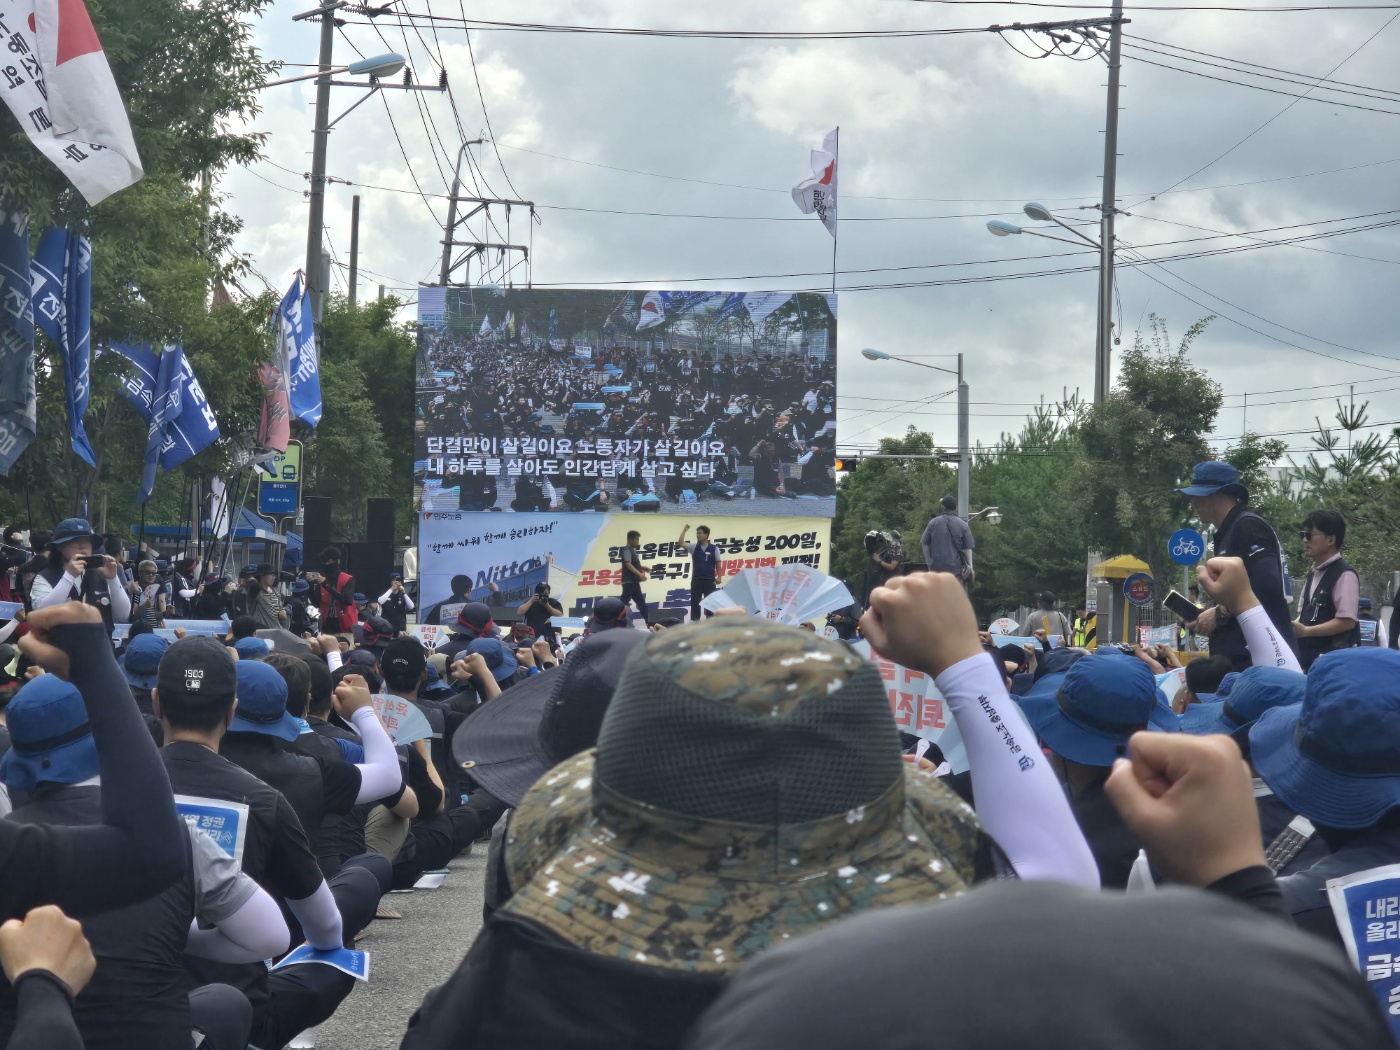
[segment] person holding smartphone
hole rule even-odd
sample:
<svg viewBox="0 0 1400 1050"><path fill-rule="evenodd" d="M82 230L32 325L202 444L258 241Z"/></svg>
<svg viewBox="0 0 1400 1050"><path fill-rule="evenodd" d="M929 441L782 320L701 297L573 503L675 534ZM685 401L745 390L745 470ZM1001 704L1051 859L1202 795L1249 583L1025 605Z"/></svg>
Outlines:
<svg viewBox="0 0 1400 1050"><path fill-rule="evenodd" d="M127 623L131 612L131 599L119 578L116 561L111 556L93 554L97 538L88 522L80 518L71 518L58 522L48 544L48 566L36 574L30 588L31 607L36 610L70 601L77 601L97 607L109 632L116 623Z"/></svg>
<svg viewBox="0 0 1400 1050"><path fill-rule="evenodd" d="M546 582L541 582L536 585L533 595L517 609L517 614L523 618L525 624L533 631L536 638L553 640L554 635L553 616L563 616L563 609L559 602L551 597L551 586Z"/></svg>

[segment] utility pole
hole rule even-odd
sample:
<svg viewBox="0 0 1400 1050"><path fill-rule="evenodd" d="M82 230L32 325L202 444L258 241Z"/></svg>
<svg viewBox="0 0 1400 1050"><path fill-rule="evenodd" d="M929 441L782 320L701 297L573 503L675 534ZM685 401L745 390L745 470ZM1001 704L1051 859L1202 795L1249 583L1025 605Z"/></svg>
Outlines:
<svg viewBox="0 0 1400 1050"><path fill-rule="evenodd" d="M958 516L964 520L968 519L970 508L969 500L970 494L970 424L969 417L970 397L969 386L964 377L963 370L963 356L960 352L958 359L957 375L958 379L957 393L958 399L958 452L959 460L957 490Z"/></svg>
<svg viewBox="0 0 1400 1050"><path fill-rule="evenodd" d="M470 146L482 143L482 138L463 143L459 150L449 202L448 216L444 232L439 284L445 286L450 284L454 272L466 266L461 284L469 284L469 268L471 259L484 256L489 249L518 252L528 261L530 249L525 245L454 239L459 226L489 209L490 205L502 205L508 209L513 206L529 208L530 221L534 220L535 213L534 202L529 201L465 196L461 194L461 167ZM454 261L451 253L454 246L468 249ZM475 205L458 216L458 204Z"/></svg>
<svg viewBox="0 0 1400 1050"><path fill-rule="evenodd" d="M321 33L318 66L320 73L316 80L315 120L313 136L313 154L310 178L308 232L305 270L314 318L321 315L321 302L326 290L321 281L320 257L322 253L327 146L329 133L329 110L335 23L334 12L347 4L345 0L326 0L318 10L294 17L300 19L320 17Z"/></svg>
<svg viewBox="0 0 1400 1050"><path fill-rule="evenodd" d="M1119 99L1123 10L1122 0L1113 0L1108 57L1108 81L1102 204L1101 209L1101 263L1095 368L1095 403L1103 403L1111 388L1111 360L1113 329L1113 309L1114 225L1116 209L1116 168L1118 144Z"/></svg>
<svg viewBox="0 0 1400 1050"><path fill-rule="evenodd" d="M360 195L356 194L352 198L351 232L350 239L350 256L348 278L348 299L351 306L357 305L357 289L359 246Z"/></svg>

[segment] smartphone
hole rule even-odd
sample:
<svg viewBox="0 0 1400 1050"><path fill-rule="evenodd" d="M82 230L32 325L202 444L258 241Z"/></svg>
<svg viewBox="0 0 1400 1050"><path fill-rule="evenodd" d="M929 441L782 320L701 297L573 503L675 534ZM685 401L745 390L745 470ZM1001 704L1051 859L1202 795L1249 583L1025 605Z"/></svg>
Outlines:
<svg viewBox="0 0 1400 1050"><path fill-rule="evenodd" d="M1163 604L1175 614L1187 622L1194 622L1204 610L1200 608L1179 592L1172 590L1164 597Z"/></svg>

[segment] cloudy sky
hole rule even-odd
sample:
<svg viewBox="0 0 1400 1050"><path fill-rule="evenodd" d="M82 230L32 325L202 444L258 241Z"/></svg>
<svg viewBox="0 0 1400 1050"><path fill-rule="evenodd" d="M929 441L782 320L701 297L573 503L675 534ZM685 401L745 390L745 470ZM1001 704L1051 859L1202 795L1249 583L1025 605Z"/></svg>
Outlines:
<svg viewBox="0 0 1400 1050"><path fill-rule="evenodd" d="M953 354L965 354L974 439L993 444L1037 403L1092 390L1097 255L1031 236L993 238L984 226L992 216L1043 228L1019 215L1022 202L1041 200L1073 222L1095 222L1101 182L1106 71L1102 61L1038 56L1041 38L986 33L855 40L728 40L472 30L479 94L457 2L401 0L394 9L440 16L436 23L352 15L336 41L336 61L393 50L408 55L417 80L434 84L445 65L453 94L385 92L342 120L330 138L328 173L359 185L330 187L326 210L329 244L340 263L348 262L351 193L362 193L361 296L383 283L408 300L421 280L436 280L451 163L464 137L496 138L475 150L488 195L535 200L542 222L531 231L520 210L511 215L511 240L532 241L535 283L722 289L830 288L832 240L814 217L801 217L788 197L826 131L841 126L841 215L837 283L840 293L841 446L857 448L916 424L947 444L957 439L950 378L912 365L862 360L862 346L954 368ZM1373 423L1400 421L1400 227L1317 235L1400 220L1399 26L1394 8L1280 13L1128 10L1120 136L1118 237L1150 259L1214 251L1213 255L1117 270L1123 343L1157 313L1176 337L1201 316L1217 314L1193 354L1225 388L1218 447L1248 427L1304 450L1316 416L1329 420L1338 396L1369 400ZM971 28L1029 20L1092 17L1102 9L869 0L663 2L540 0L472 3L471 18L557 25L794 32ZM221 186L247 225L238 245L263 279L282 288L304 259L312 84L268 88L255 127L267 133L266 161L228 174ZM319 27L291 19L309 4L277 0L253 30L268 59L314 63ZM1291 98L1342 63L1322 101ZM336 88L332 114L352 104L357 92ZM1012 275L1083 267L1085 272L1006 279ZM1261 84L1276 94L1207 77Z"/></svg>

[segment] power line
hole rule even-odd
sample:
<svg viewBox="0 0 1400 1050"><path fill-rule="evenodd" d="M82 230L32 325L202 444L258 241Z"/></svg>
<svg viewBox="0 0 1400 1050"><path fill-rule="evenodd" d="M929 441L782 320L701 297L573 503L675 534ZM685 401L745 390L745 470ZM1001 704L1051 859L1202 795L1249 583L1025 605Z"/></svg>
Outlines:
<svg viewBox="0 0 1400 1050"><path fill-rule="evenodd" d="M1386 115L1400 116L1400 111L1346 102L1331 98L1321 98L1311 95L1309 91L1299 94L1279 89L1218 76L1150 60L1137 55L1134 60L1141 63L1214 81L1243 87L1291 98L1295 102L1305 100L1332 106ZM1127 45L1132 50L1146 50Z"/></svg>
<svg viewBox="0 0 1400 1050"><path fill-rule="evenodd" d="M464 37L467 45L471 68L489 138L502 173L511 192L518 198L522 196L513 184L500 153L485 101L469 31L464 31ZM459 0L463 23L467 22L464 3Z"/></svg>
<svg viewBox="0 0 1400 1050"><path fill-rule="evenodd" d="M1229 155L1275 121L1300 101L1301 96L1293 99L1267 119L1224 151L1154 196L1170 191L1193 178ZM1400 16L1400 9L1391 17L1318 80L1328 79L1363 49Z"/></svg>

